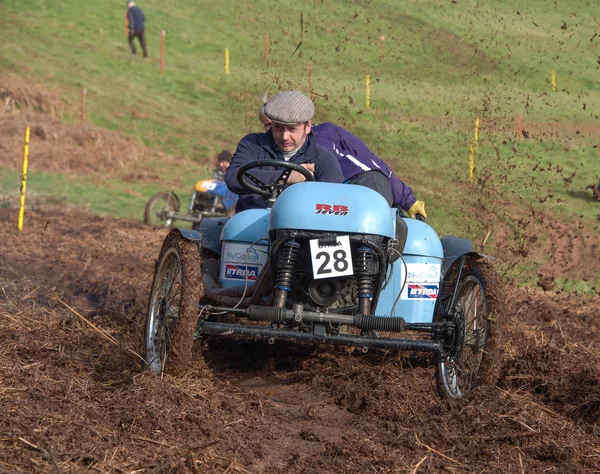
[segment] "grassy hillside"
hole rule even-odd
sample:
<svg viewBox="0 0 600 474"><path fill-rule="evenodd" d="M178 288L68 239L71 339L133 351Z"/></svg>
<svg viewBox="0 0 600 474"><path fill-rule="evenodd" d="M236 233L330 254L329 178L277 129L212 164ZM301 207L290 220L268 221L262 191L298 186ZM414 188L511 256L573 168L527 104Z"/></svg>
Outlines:
<svg viewBox="0 0 600 474"><path fill-rule="evenodd" d="M494 196L507 192L523 207L533 206L565 217L580 216L585 225L596 226L600 210L585 187L598 180L598 136L600 129L599 58L600 25L593 2L502 1L460 0L456 2L388 1L239 2L228 0L216 2L180 1L175 4L149 0L137 4L145 11L150 58L130 60L124 29L125 2L97 2L29 0L0 2L0 66L5 74L28 78L59 89L67 105L63 120L77 122L81 87L87 88L87 120L97 126L122 131L147 145L203 164L223 147L232 148L246 132L261 130L255 115L262 95L293 88L307 92L309 63L318 121L331 120L357 134L390 163L427 203L432 218L441 233L457 233L481 240L489 223L478 213L465 230L464 214L473 215L474 205L484 194L493 204ZM87 194L83 175L80 183L62 182L65 198L103 212L138 218L146 198L155 190L143 183L127 183L140 197L127 197L128 205L102 205L102 186ZM475 118L481 119L473 185L468 184L469 149ZM159 74L160 31L165 29L165 74ZM521 112L527 138L518 142L516 119ZM371 106L365 107L365 75L371 77ZM196 177L186 174L181 192L186 193ZM224 48L230 51L230 75L225 74ZM269 35L268 62L264 61L265 34Z"/></svg>

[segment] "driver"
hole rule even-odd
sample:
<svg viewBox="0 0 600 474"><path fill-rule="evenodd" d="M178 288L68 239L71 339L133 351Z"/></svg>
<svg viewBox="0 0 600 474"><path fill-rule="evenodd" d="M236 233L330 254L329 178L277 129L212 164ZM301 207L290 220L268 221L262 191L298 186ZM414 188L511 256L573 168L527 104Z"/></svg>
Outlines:
<svg viewBox="0 0 600 474"><path fill-rule="evenodd" d="M264 108L265 114L272 122L273 126L267 133L255 133L247 135L240 141L225 175L226 184L231 191L240 195L236 208L236 213L247 209L267 207L265 198L257 194L249 192L238 183L236 176L237 170L246 163L262 160L277 160L293 162L302 166L313 174L316 181L342 183L344 179L337 159L331 152L318 145L311 131L314 112L314 105L311 100L299 91L286 91L275 95L269 99ZM282 174L282 170L268 166L254 169L248 172L264 183L275 183ZM289 185L307 180L300 172L292 171L287 181Z"/></svg>
<svg viewBox="0 0 600 474"><path fill-rule="evenodd" d="M388 202L390 206L404 210L412 219L419 213L426 218L425 203L416 199L413 191L407 184L400 180L387 163L373 153L364 142L341 127L329 122L312 125L312 132L320 146L333 151L340 164L346 183L362 185L370 188L380 193ZM259 108L259 117L266 132L270 131L273 122L265 115L265 104Z"/></svg>

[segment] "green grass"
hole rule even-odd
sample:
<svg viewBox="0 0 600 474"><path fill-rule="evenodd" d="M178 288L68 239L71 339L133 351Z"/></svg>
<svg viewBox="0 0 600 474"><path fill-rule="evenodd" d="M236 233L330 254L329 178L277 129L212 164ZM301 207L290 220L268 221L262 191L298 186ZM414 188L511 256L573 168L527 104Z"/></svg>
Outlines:
<svg viewBox="0 0 600 474"><path fill-rule="evenodd" d="M147 31L150 58L131 61L124 32L124 3L32 0L4 0L0 5L0 65L5 74L25 77L62 90L67 107L64 121L78 121L80 88L87 88L87 121L130 135L146 144L189 159L200 165L223 148L233 148L245 133L261 130L256 115L261 95L288 89L307 90L309 62L316 109L315 121L331 120L360 136L377 153L384 157L425 201L439 231L480 239L485 235L485 220L477 218L464 227L464 216L480 196L477 181L490 176L497 191L510 194L524 204L557 213L562 219L577 214L587 226L597 226L598 205L589 202L592 193L585 187L599 179L597 137L574 136L566 124L577 124L588 130L600 129L599 67L597 6L591 1L577 0L554 2L535 0L432 2L413 0L279 2L222 0L214 3L181 1L174 4L150 0L139 3L148 18ZM31 174L31 188L41 193L57 188L68 202L128 218L139 218L146 200L157 188L139 183L92 183L42 174ZM522 112L524 128L543 121L555 125L557 134L536 135L520 144L516 140L516 117ZM152 163L169 177L180 175L187 189L177 190L183 198L206 170L167 169ZM481 118L482 130L475 158L475 184L468 186L469 150L475 118ZM159 75L160 30L165 29L165 74ZM365 106L365 75L371 76L371 108ZM230 75L225 75L224 48L230 50ZM265 34L269 34L268 64L263 59ZM383 59L379 57L380 36L385 35ZM557 91L552 91L551 72L556 72Z"/></svg>
<svg viewBox="0 0 600 474"><path fill-rule="evenodd" d="M60 174L39 172L28 173L25 210L34 209L43 203L73 205L89 209L99 214L111 215L129 219L141 220L143 216L143 210L149 196L162 189L155 185L150 185L143 183L126 183L110 179L99 183L83 178L66 177ZM1 195L0 207L18 207L20 202L20 194L21 174L15 171L0 168L0 187ZM183 189L172 189L179 195L183 206L187 205L192 185Z"/></svg>

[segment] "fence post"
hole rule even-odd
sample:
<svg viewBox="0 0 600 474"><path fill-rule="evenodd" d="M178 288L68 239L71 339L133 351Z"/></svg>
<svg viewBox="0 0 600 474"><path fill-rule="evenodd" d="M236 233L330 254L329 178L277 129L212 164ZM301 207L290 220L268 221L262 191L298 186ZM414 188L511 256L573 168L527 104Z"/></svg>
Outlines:
<svg viewBox="0 0 600 474"><path fill-rule="evenodd" d="M22 179L20 193L20 207L19 212L18 223L17 227L19 231L22 231L24 215L25 198L26 188L27 175L28 157L29 146L30 132L30 128L31 127L27 126L25 135L24 154L22 172Z"/></svg>
<svg viewBox="0 0 600 474"><path fill-rule="evenodd" d="M81 95L81 123L83 124L85 120L85 105L87 92L86 88L82 88Z"/></svg>
<svg viewBox="0 0 600 474"><path fill-rule="evenodd" d="M160 73L163 74L164 72L164 51L165 41L166 31L163 29L161 33L160 50Z"/></svg>

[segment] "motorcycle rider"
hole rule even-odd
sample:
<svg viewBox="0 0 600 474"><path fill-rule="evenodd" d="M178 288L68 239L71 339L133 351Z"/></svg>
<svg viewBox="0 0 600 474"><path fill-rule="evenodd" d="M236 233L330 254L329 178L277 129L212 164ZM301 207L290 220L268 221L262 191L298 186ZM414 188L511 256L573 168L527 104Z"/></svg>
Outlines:
<svg viewBox="0 0 600 474"><path fill-rule="evenodd" d="M316 139L317 145L333 151L340 164L345 183L362 185L370 188L380 193L387 200L389 205L405 211L412 218L419 214L426 218L425 203L416 199L412 189L402 181L398 177L388 165L371 151L364 142L344 129L329 122L318 124L312 124L312 132ZM265 112L264 103L259 110L259 117L267 133L272 128L272 122Z"/></svg>
<svg viewBox="0 0 600 474"><path fill-rule="evenodd" d="M225 180L230 191L240 195L235 212L253 208L263 208L267 205L264 197L248 191L239 184L236 177L237 170L244 164L260 160L284 160L299 164L312 173L317 181L340 183L344 181L340 165L332 152L323 148L316 143L315 136L311 133L314 105L311 100L299 91L284 91L270 98L264 106L264 112L273 125L267 133L253 133L245 136L238 145L230 165L225 174ZM281 170L269 166L253 169L250 173L264 183L274 183L282 174ZM293 170L287 181L288 185L305 181L305 176Z"/></svg>
<svg viewBox="0 0 600 474"><path fill-rule="evenodd" d="M228 150L224 150L217 156L217 168L213 172L212 178L222 181L224 180L226 170L230 165L232 158L232 153Z"/></svg>

